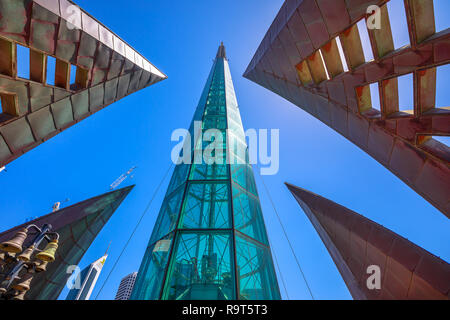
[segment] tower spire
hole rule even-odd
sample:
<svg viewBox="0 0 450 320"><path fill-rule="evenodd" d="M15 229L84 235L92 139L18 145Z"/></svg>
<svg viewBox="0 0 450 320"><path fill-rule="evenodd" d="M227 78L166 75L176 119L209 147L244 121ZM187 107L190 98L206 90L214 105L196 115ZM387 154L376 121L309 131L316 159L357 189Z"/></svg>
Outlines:
<svg viewBox="0 0 450 320"><path fill-rule="evenodd" d="M253 182L253 171L248 162L248 148L245 142L238 148L228 148L227 129L240 141L245 141L243 126L241 122L224 45L221 43L190 127L194 130L195 121L203 121L202 133L214 128L226 143L221 146L222 157L216 152L217 161L210 163L203 159L198 163L180 164L176 166L152 234L135 283L131 300L240 300L277 300L281 298L257 191ZM192 156L189 160L194 160L193 152L197 150L197 143L191 139L191 143L187 150ZM235 156L242 155L242 161L227 159L226 155L231 153Z"/></svg>
<svg viewBox="0 0 450 320"><path fill-rule="evenodd" d="M226 50L224 45L222 41L217 53L216 58L222 58L227 59L226 54Z"/></svg>

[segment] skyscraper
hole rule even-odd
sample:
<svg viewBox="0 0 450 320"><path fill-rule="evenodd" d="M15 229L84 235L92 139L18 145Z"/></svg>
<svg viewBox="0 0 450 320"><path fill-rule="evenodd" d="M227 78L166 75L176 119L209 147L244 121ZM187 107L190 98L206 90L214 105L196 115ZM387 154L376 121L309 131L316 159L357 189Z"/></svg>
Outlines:
<svg viewBox="0 0 450 320"><path fill-rule="evenodd" d="M205 299L209 300L238 299L280 299L280 294L253 174L249 161L248 151L225 49L222 43L219 49L189 130L195 142L187 149L195 151L190 157L194 164L181 163L176 166L140 268L131 299L136 300L192 300ZM209 144L203 139L194 137L200 132L207 137L209 129L215 129L220 133L210 140L225 146L224 151L214 155L222 161L211 162L199 159L198 154ZM240 159L240 161L224 161L227 159ZM185 143L189 146L190 139L186 139ZM197 128L200 120L201 127Z"/></svg>
<svg viewBox="0 0 450 320"><path fill-rule="evenodd" d="M89 300L103 267L105 262L107 258L107 253L104 256L92 263L78 274L74 282L73 287L69 292L66 300Z"/></svg>
<svg viewBox="0 0 450 320"><path fill-rule="evenodd" d="M137 277L137 272L133 272L122 279L119 286L115 299L116 300L129 300Z"/></svg>

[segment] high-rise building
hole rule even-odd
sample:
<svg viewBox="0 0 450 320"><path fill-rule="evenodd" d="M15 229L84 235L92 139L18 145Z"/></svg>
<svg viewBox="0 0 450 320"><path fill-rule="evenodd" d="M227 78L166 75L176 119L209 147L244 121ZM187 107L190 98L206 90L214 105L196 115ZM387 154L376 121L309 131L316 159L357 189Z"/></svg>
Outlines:
<svg viewBox="0 0 450 320"><path fill-rule="evenodd" d="M59 234L59 246L56 252L54 262L49 263L45 272L35 274L31 283L30 289L25 296L25 300L56 300L65 286L71 274L67 273L69 266L78 265L80 261L98 234L131 191L134 186L130 186L97 196L33 220L11 229L0 233L0 243L10 239L16 234L16 232L31 224L41 227L46 224L51 224L53 230Z"/></svg>
<svg viewBox="0 0 450 320"><path fill-rule="evenodd" d="M0 2L0 168L70 127L126 96L163 80L167 77L118 36L86 12L69 0L9 0ZM18 66L27 71L22 74L18 71Z"/></svg>
<svg viewBox="0 0 450 320"><path fill-rule="evenodd" d="M374 158L448 217L450 217L449 195L450 191L450 146L445 141L450 135L450 112L447 101L437 101L438 87L445 88L444 80L450 67L449 28L438 31L434 11L435 1L408 0L396 11L390 6L394 0L286 0L269 29L245 72L244 76L290 101L342 135ZM401 46L393 40L393 33L405 35L405 40ZM391 22L395 18L396 24L396 30L391 29Z"/></svg>
<svg viewBox="0 0 450 320"><path fill-rule="evenodd" d="M347 208L306 190L287 184L289 189L315 228L335 263L354 299L361 300L393 299L398 300L413 299L417 300L436 299L448 300L450 292L450 265L446 262L401 236Z"/></svg>
<svg viewBox="0 0 450 320"><path fill-rule="evenodd" d="M137 272L133 272L122 279L116 294L115 300L129 300L137 277Z"/></svg>
<svg viewBox="0 0 450 320"><path fill-rule="evenodd" d="M138 275L131 299L136 300L162 300L273 299L280 299L280 294L253 173L249 160L248 150L224 46L221 44L189 130L192 139L186 139L185 146L190 145L183 152L183 158L189 158L193 164L180 163L176 166L146 251ZM205 161L201 156L201 152L213 140L219 145L222 152L215 154L217 161ZM217 129L208 142L198 137L200 133L207 135L210 129ZM237 159L242 161L226 161L226 158ZM184 152L194 151L190 156Z"/></svg>
<svg viewBox="0 0 450 320"><path fill-rule="evenodd" d="M89 300L95 286L99 277L105 262L107 258L107 253L104 256L92 263L78 274L74 280L72 287L67 296L65 300Z"/></svg>

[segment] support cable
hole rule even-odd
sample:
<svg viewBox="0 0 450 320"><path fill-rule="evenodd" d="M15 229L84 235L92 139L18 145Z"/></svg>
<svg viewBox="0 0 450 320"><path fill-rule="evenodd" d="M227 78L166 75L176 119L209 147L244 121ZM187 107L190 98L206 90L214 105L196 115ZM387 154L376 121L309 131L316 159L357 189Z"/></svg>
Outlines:
<svg viewBox="0 0 450 320"><path fill-rule="evenodd" d="M295 252L291 242L288 236L279 214L277 210L276 209L275 205L269 191L266 185L263 177L260 173L259 170L257 170L262 182L270 201L275 212L279 223L283 231L285 237L289 245L291 251L296 261L299 270L307 287L309 293L313 301L314 300L315 300L314 296L308 282ZM258 169L260 169L259 165L258 164Z"/></svg>
<svg viewBox="0 0 450 320"><path fill-rule="evenodd" d="M97 294L95 298L96 301L110 277L112 273L115 269L122 256L130 242L134 236L140 224L150 208L152 203L159 191L163 183L167 177L173 166L173 163L172 163L160 182L155 191L152 197L149 201L146 207L136 225L134 229L129 238L122 249L122 250L115 262L107 277L103 283L102 286Z"/></svg>

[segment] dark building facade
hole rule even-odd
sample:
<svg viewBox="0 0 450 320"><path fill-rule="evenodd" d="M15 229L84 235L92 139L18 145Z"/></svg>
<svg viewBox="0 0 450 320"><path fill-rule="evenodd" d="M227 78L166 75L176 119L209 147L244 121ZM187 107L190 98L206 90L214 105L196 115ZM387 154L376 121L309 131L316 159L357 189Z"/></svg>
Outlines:
<svg viewBox="0 0 450 320"><path fill-rule="evenodd" d="M444 67L450 62L450 28L436 33L433 1L407 0L402 10L406 17L404 25L408 27L409 45L395 49L389 15L394 16L394 12L388 12L389 1L383 0L286 0L256 52L245 73L245 77L278 94L312 115L351 141L383 165L448 217L450 217L450 149L445 143L439 142L439 137L450 137L450 111L448 106L436 105L436 73L444 71ZM366 62L360 34L357 23L374 17L366 13L370 5L379 5L380 29L370 29L364 25L370 41L370 46L374 59ZM404 110L399 102L399 79L402 75L412 77L413 105L410 110ZM374 102L378 96L380 106L378 110ZM344 53L339 53L339 45Z"/></svg>
<svg viewBox="0 0 450 320"><path fill-rule="evenodd" d="M99 22L72 2L67 0L1 0L0 6L0 167L4 166L28 151L98 111L130 94L166 79L165 75L120 38ZM18 74L18 65L27 65L30 73L26 76ZM23 57L18 55L19 49L25 53Z"/></svg>
<svg viewBox="0 0 450 320"><path fill-rule="evenodd" d="M69 266L79 265L78 264L98 234L130 192L134 186L130 186L92 198L28 222L0 234L0 243L10 239L20 230L29 225L34 224L40 227L46 224L51 224L54 230L60 235L59 242L59 247L56 253L56 260L48 265L47 271L35 275L30 285L31 289L25 295L25 300L56 300L60 294L70 276L67 271Z"/></svg>
<svg viewBox="0 0 450 320"><path fill-rule="evenodd" d="M397 234L347 208L306 190L287 184L287 186L313 225L330 254L354 299L363 300L391 299L398 300L413 299L448 300L450 296L450 265L444 261ZM371 266L378 266L380 273L380 287L370 289L367 283L374 270L367 270Z"/></svg>

